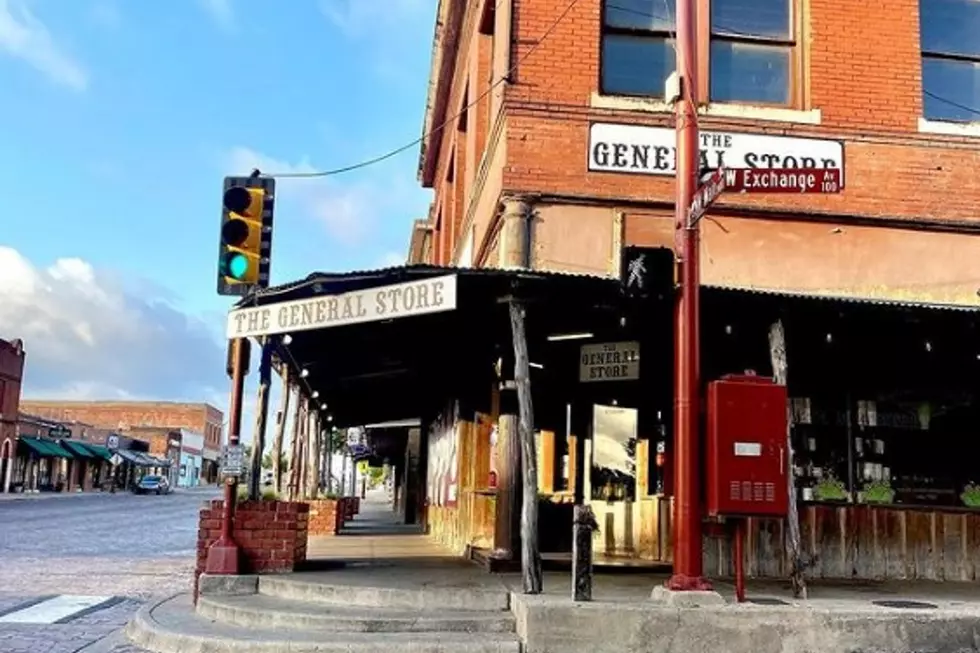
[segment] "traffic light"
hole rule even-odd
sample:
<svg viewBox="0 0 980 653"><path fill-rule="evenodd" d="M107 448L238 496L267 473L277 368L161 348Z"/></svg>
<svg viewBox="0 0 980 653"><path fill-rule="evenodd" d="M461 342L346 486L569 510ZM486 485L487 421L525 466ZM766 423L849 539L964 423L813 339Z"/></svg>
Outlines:
<svg viewBox="0 0 980 653"><path fill-rule="evenodd" d="M224 184L222 218L218 268L217 290L219 295L245 296L255 287L268 287L269 279L273 218L275 179L253 176L247 177L226 177Z"/></svg>

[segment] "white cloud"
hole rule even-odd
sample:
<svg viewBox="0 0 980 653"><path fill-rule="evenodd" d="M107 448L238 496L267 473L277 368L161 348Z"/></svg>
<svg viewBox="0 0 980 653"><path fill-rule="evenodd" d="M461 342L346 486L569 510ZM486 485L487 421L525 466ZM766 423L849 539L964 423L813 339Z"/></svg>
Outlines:
<svg viewBox="0 0 980 653"><path fill-rule="evenodd" d="M224 373L224 348L218 330L221 325L210 325L183 313L153 295L132 293L110 275L77 258L63 258L44 269L34 265L13 248L0 246L0 339L22 338L27 352L24 393L33 397L112 398L140 398L169 400L202 400L227 397Z"/></svg>
<svg viewBox="0 0 980 653"><path fill-rule="evenodd" d="M287 178L277 180L277 203L295 206L304 214L323 226L329 235L344 244L360 243L374 228L378 211L394 198L386 193L396 186L392 182L386 190L367 184L341 184L333 179L321 178ZM317 169L306 159L294 164L278 160L245 147L235 147L228 155L228 167L235 174L248 174L255 168L266 174L289 174L313 172Z"/></svg>
<svg viewBox="0 0 980 653"><path fill-rule="evenodd" d="M32 66L56 83L63 85L78 91L86 90L88 83L88 72L60 47L44 24L29 11L26 0L0 0L0 50L12 57L20 59Z"/></svg>
<svg viewBox="0 0 980 653"><path fill-rule="evenodd" d="M234 28L234 14L231 0L200 0L203 7L222 28L229 29Z"/></svg>

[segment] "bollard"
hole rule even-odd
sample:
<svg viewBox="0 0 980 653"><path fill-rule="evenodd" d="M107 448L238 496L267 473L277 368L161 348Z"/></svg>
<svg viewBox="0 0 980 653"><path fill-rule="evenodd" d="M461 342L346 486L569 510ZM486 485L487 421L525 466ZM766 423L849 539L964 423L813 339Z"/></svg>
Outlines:
<svg viewBox="0 0 980 653"><path fill-rule="evenodd" d="M592 601L592 583L593 579L592 558L593 546L592 541L594 532L598 530L599 526L590 506L586 505L575 505L573 523L572 592L574 601Z"/></svg>

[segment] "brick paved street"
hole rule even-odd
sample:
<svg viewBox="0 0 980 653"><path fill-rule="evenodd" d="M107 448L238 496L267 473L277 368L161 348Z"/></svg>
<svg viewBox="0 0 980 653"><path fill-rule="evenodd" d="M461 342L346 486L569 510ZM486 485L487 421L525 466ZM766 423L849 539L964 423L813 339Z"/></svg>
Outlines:
<svg viewBox="0 0 980 653"><path fill-rule="evenodd" d="M217 495L217 490L197 489L164 496L135 496L127 493L0 501L0 617L0 652L14 653L139 653L139 649L126 644L118 632L145 599L189 589L195 552L197 512L202 502ZM84 599L95 606L60 618L45 607L63 600L67 597L97 597ZM35 623L44 620L48 614L55 623Z"/></svg>

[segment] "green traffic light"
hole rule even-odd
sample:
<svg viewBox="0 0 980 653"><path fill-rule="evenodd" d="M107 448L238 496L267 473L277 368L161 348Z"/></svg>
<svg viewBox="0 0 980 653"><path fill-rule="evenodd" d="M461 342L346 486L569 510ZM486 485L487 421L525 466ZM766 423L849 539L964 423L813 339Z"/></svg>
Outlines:
<svg viewBox="0 0 980 653"><path fill-rule="evenodd" d="M247 273L249 266L248 258L244 255L239 253L230 253L225 260L225 269L226 275L236 280L243 280Z"/></svg>

